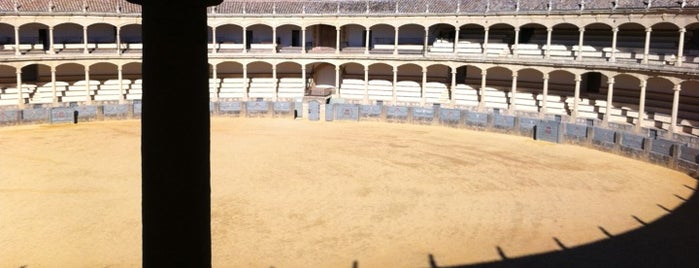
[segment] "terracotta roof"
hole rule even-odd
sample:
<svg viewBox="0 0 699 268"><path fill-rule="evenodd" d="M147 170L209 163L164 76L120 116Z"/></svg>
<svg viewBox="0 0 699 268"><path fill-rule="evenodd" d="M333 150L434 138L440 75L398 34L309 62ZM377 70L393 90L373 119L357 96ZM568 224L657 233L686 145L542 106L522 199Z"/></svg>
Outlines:
<svg viewBox="0 0 699 268"><path fill-rule="evenodd" d="M455 13L458 7L460 13L507 12L536 12L543 12L548 10L555 11L579 11L583 6L585 10L611 10L613 1L607 0L324 0L225 0L219 5L208 10L221 14L299 14L303 13L312 14L362 14L368 11L373 14L390 13ZM20 12L64 12L75 13L86 12L109 13L140 13L140 6L129 3L125 0L0 0L0 12L15 12L15 8ZM679 8L682 0L618 0L617 9L643 9L648 8L647 3L651 3L650 8ZM699 0L686 0L686 7L699 7Z"/></svg>

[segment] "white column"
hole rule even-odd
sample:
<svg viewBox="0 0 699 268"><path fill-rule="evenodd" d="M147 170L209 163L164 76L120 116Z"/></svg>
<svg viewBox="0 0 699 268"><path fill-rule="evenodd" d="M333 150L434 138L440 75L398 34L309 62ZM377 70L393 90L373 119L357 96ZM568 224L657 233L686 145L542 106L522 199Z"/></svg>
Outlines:
<svg viewBox="0 0 699 268"><path fill-rule="evenodd" d="M487 70L482 70L481 75L481 86L479 90L479 109L481 109L484 107L485 103L485 100L484 93L487 83L486 85L487 75Z"/></svg>
<svg viewBox="0 0 699 268"><path fill-rule="evenodd" d="M53 26L51 26L48 28L49 36L49 43L48 54L55 54L54 45L54 39L53 34L54 36L53 30Z"/></svg>
<svg viewBox="0 0 699 268"><path fill-rule="evenodd" d="M608 86L606 104L606 111L603 118L603 125L607 127L609 120L610 116L612 107L613 97L614 85L615 81L614 77L612 77L608 79Z"/></svg>
<svg viewBox="0 0 699 268"><path fill-rule="evenodd" d="M549 79L549 75L550 74L546 73L543 75L543 79L542 106L540 112L540 116L546 115L547 111L547 101L548 95Z"/></svg>
<svg viewBox="0 0 699 268"><path fill-rule="evenodd" d="M21 68L17 68L16 73L16 84L18 91L18 106L21 110L22 109L25 107L23 90L22 85L22 79L21 77L22 73Z"/></svg>
<svg viewBox="0 0 699 268"><path fill-rule="evenodd" d="M242 86L245 93L244 96L244 100L247 101L249 100L249 92L248 83L249 85L247 74L247 64L246 64L244 65L243 66L243 81L244 81Z"/></svg>
<svg viewBox="0 0 699 268"><path fill-rule="evenodd" d="M609 60L610 62L614 62L616 61L616 57L617 41L619 28L618 27L614 27L612 33L613 31L612 41L611 56Z"/></svg>
<svg viewBox="0 0 699 268"><path fill-rule="evenodd" d="M218 86L217 79L217 64L212 64L212 80L209 80L208 83L208 87L209 95L210 97L211 89L212 89L211 84L213 80L214 86L214 96L213 101L214 101L218 102L219 98ZM208 98L212 99L211 98L211 97Z"/></svg>
<svg viewBox="0 0 699 268"><path fill-rule="evenodd" d="M337 26L336 29L336 46L335 53L338 54L340 53L341 35L341 27Z"/></svg>
<svg viewBox="0 0 699 268"><path fill-rule="evenodd" d="M117 54L121 55L122 51L121 46L120 29L122 27L116 27L116 35L115 37L117 49Z"/></svg>
<svg viewBox="0 0 699 268"><path fill-rule="evenodd" d="M513 55L516 59L518 56L518 49L519 41L520 29L521 28L517 27L515 29L515 34L513 50Z"/></svg>
<svg viewBox="0 0 699 268"><path fill-rule="evenodd" d="M643 64L647 64L648 62L648 58L650 46L650 42L652 29L653 28L650 27L646 28L645 44L644 47L644 53L642 62Z"/></svg>
<svg viewBox="0 0 699 268"><path fill-rule="evenodd" d="M393 54L396 55L398 54L399 36L399 28L396 27L394 33L394 47Z"/></svg>
<svg viewBox="0 0 699 268"><path fill-rule="evenodd" d="M684 46L686 29L684 28L680 28L679 33L679 39L678 46L677 59L675 63L676 68L677 67L682 67L683 60Z"/></svg>
<svg viewBox="0 0 699 268"><path fill-rule="evenodd" d="M51 77L52 95L52 104L55 105L58 103L57 93L56 78L56 70L55 66L51 66Z"/></svg>
<svg viewBox="0 0 699 268"><path fill-rule="evenodd" d="M455 55L458 54L458 47L460 31L460 28L456 28L455 33L455 35L453 47L453 52Z"/></svg>
<svg viewBox="0 0 699 268"><path fill-rule="evenodd" d="M121 65L119 65L117 70L118 72L119 90L120 95L119 97L119 101L120 103L124 103L125 99L124 97L125 95L123 81L123 66Z"/></svg>
<svg viewBox="0 0 699 268"><path fill-rule="evenodd" d="M273 49L273 53L277 53L277 45L278 47L277 41L277 37L276 26L272 28L272 39Z"/></svg>
<svg viewBox="0 0 699 268"><path fill-rule="evenodd" d="M452 66L451 71L451 85L449 93L450 93L450 97L451 105L453 105L455 104L455 100L454 93L456 86L456 80L457 68L453 68Z"/></svg>
<svg viewBox="0 0 699 268"><path fill-rule="evenodd" d="M583 56L582 54L583 50L583 45L585 28L580 28L579 31L579 37L578 48L576 58L576 60L582 60Z"/></svg>
<svg viewBox="0 0 699 268"><path fill-rule="evenodd" d="M365 39L366 37L365 46L365 53L363 54L369 54L370 35L370 28L366 28Z"/></svg>
<svg viewBox="0 0 699 268"><path fill-rule="evenodd" d="M427 80L427 70L424 66L422 72L421 91L421 105L425 106L424 105L426 101L425 98L426 93L425 95Z"/></svg>
<svg viewBox="0 0 699 268"><path fill-rule="evenodd" d="M83 26L83 38L84 50L84 54L88 54L89 53L88 46L88 41L87 26Z"/></svg>
<svg viewBox="0 0 699 268"><path fill-rule="evenodd" d="M674 88L673 89L673 102L671 118L671 123L669 131L672 133L678 132L677 131L678 118L679 102L681 88L681 84L675 84Z"/></svg>
<svg viewBox="0 0 699 268"><path fill-rule="evenodd" d="M308 87L307 78L306 72L307 70L305 65L302 65L302 74L301 72L303 84L303 88L304 96Z"/></svg>
<svg viewBox="0 0 699 268"><path fill-rule="evenodd" d="M274 87L275 95L273 100L276 102L278 99L278 87L277 74L277 70L276 65L273 65L272 72L273 79L274 83Z"/></svg>
<svg viewBox="0 0 699 268"><path fill-rule="evenodd" d="M19 48L19 27L17 26L14 27L15 43L15 55L21 55Z"/></svg>
<svg viewBox="0 0 699 268"><path fill-rule="evenodd" d="M393 105L396 105L397 101L397 81L398 71L398 67L394 66L393 68L392 87L392 95Z"/></svg>
<svg viewBox="0 0 699 268"><path fill-rule="evenodd" d="M217 52L216 47L216 38L217 40L216 32L216 28L218 27L211 27L212 35L212 49L211 53L214 54L218 53Z"/></svg>
<svg viewBox="0 0 699 268"><path fill-rule="evenodd" d="M641 81L640 87L641 93L640 91L639 103L639 107L638 114L639 112L638 122L636 126L636 131L640 131L645 114L645 104L646 94L647 82L645 79Z"/></svg>
<svg viewBox="0 0 699 268"><path fill-rule="evenodd" d="M335 93L334 93L336 98L340 98L340 91L339 93L340 87L340 66L336 66L335 69Z"/></svg>
<svg viewBox="0 0 699 268"><path fill-rule="evenodd" d="M364 68L364 104L368 104L369 103L368 94L368 80L369 68L370 67L366 66Z"/></svg>
<svg viewBox="0 0 699 268"><path fill-rule="evenodd" d="M244 54L247 53L247 42L248 44L247 37L247 27L245 26L242 27L242 31L243 49L242 51ZM246 98L247 100L247 96L246 94Z"/></svg>
<svg viewBox="0 0 699 268"><path fill-rule="evenodd" d="M546 47L547 45L545 52L545 59L550 59L550 50L551 45L552 33L553 29L552 28L548 28L547 31L547 36Z"/></svg>
<svg viewBox="0 0 699 268"><path fill-rule="evenodd" d="M429 38L429 27L425 27L425 32L423 46L423 52L425 56L426 56L428 52Z"/></svg>
<svg viewBox="0 0 699 268"><path fill-rule="evenodd" d="M306 43L306 29L305 26L302 30L301 36L302 38L302 54L305 54L307 52Z"/></svg>
<svg viewBox="0 0 699 268"><path fill-rule="evenodd" d="M92 104L92 98L90 94L90 81L89 66L85 66L85 79L86 85L85 83L86 97L86 102L88 105Z"/></svg>
<svg viewBox="0 0 699 268"><path fill-rule="evenodd" d="M483 51L483 55L486 56L487 56L487 51L489 35L489 29L487 26L484 30L484 41L482 47Z"/></svg>
<svg viewBox="0 0 699 268"><path fill-rule="evenodd" d="M514 112L516 109L516 103L517 87L517 83L518 73L515 71L513 71L512 78L511 92L510 100L510 104L509 108L510 112Z"/></svg>
<svg viewBox="0 0 699 268"><path fill-rule="evenodd" d="M580 74L576 74L575 77L575 84L574 99L573 112L572 110L571 123L575 123L578 116L579 102L580 96L581 76Z"/></svg>

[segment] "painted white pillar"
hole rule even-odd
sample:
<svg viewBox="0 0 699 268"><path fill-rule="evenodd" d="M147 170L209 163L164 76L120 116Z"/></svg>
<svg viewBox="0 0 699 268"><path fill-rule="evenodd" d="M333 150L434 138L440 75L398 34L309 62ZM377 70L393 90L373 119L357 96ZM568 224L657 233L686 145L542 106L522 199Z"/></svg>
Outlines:
<svg viewBox="0 0 699 268"><path fill-rule="evenodd" d="M85 66L85 79L86 85L85 83L86 97L86 102L88 105L92 104L92 98L90 94L90 75L89 70L90 70L89 66Z"/></svg>
<svg viewBox="0 0 699 268"><path fill-rule="evenodd" d="M305 26L302 30L302 54L303 54L307 53L306 42L306 29Z"/></svg>
<svg viewBox="0 0 699 268"><path fill-rule="evenodd" d="M336 98L340 98L341 96L339 90L340 92L340 66L336 66L335 69L335 93L334 93Z"/></svg>
<svg viewBox="0 0 699 268"><path fill-rule="evenodd" d="M429 27L425 27L425 31L423 43L423 52L426 57L428 52L429 38Z"/></svg>
<svg viewBox="0 0 699 268"><path fill-rule="evenodd" d="M540 112L540 116L544 116L547 112L548 105L547 102L548 95L549 81L549 75L550 74L546 73L543 75L543 79L542 106Z"/></svg>
<svg viewBox="0 0 699 268"><path fill-rule="evenodd" d="M272 36L273 52L271 52L277 54L277 45L278 47L277 40L277 35L276 26L272 28Z"/></svg>
<svg viewBox="0 0 699 268"><path fill-rule="evenodd" d="M243 85L242 83L244 94L244 100L247 101L249 100L248 76L247 73L247 64L246 64L244 65L243 66Z"/></svg>
<svg viewBox="0 0 699 268"><path fill-rule="evenodd" d="M455 33L455 35L453 47L453 52L455 55L458 54L458 47L460 31L460 28L456 28Z"/></svg>
<svg viewBox="0 0 699 268"><path fill-rule="evenodd" d="M645 115L645 108L647 81L645 79L641 81L640 87L641 93L640 91L639 103L639 107L638 114L639 112L638 122L636 126L636 130L640 132Z"/></svg>
<svg viewBox="0 0 699 268"><path fill-rule="evenodd" d="M424 66L422 72L421 91L421 105L425 106L426 101L425 97L427 80L427 70Z"/></svg>
<svg viewBox="0 0 699 268"><path fill-rule="evenodd" d="M545 55L545 59L550 59L550 55L552 34L553 29L551 28L547 28L547 37Z"/></svg>
<svg viewBox="0 0 699 268"><path fill-rule="evenodd" d="M340 53L341 41L341 27L337 26L336 29L336 45L335 54L339 54Z"/></svg>
<svg viewBox="0 0 699 268"><path fill-rule="evenodd" d="M369 68L370 67L366 66L364 68L364 104L368 104L369 103L368 94L368 90Z"/></svg>
<svg viewBox="0 0 699 268"><path fill-rule="evenodd" d="M364 54L368 55L369 53L370 35L370 28L366 28L365 39L366 37L365 46L365 50Z"/></svg>
<svg viewBox="0 0 699 268"><path fill-rule="evenodd" d="M647 64L649 59L648 56L649 56L650 42L652 29L653 28L650 27L646 28L646 32L644 48L644 53L642 62L643 64Z"/></svg>
<svg viewBox="0 0 699 268"><path fill-rule="evenodd" d="M684 28L680 28L679 33L679 39L678 46L677 59L675 63L676 68L677 67L682 67L683 59L684 48L686 29Z"/></svg>
<svg viewBox="0 0 699 268"><path fill-rule="evenodd" d="M23 90L22 85L22 79L21 77L22 73L21 68L17 68L16 73L16 84L18 91L18 106L21 110L22 109L25 107Z"/></svg>
<svg viewBox="0 0 699 268"><path fill-rule="evenodd" d="M58 102L57 92L56 79L56 70L55 66L51 66L51 71L50 69L51 74L51 78L52 96L52 104L55 106Z"/></svg>
<svg viewBox="0 0 699 268"><path fill-rule="evenodd" d="M485 99L484 92L487 85L486 83L487 77L487 70L482 70L481 75L481 86L479 90L479 110L483 108L485 104Z"/></svg>
<svg viewBox="0 0 699 268"><path fill-rule="evenodd" d="M612 33L613 31L612 41L611 56L609 60L611 62L616 62L616 57L617 43L619 27L614 27Z"/></svg>
<svg viewBox="0 0 699 268"><path fill-rule="evenodd" d="M518 75L517 71L513 71L512 78L511 92L510 100L510 104L509 108L510 112L515 112L516 108L516 104L517 86Z"/></svg>
<svg viewBox="0 0 699 268"><path fill-rule="evenodd" d="M122 103L122 105L125 101L124 82L123 79L123 66L121 65L119 65L117 69L118 73L119 89L120 96L119 97L119 103Z"/></svg>
<svg viewBox="0 0 699 268"><path fill-rule="evenodd" d="M613 99L613 95L615 79L612 77L608 79L607 99L606 100L606 111L603 118L603 124L604 126L608 126L609 121L612 107Z"/></svg>
<svg viewBox="0 0 699 268"><path fill-rule="evenodd" d="M242 29L242 33L243 47L242 51L244 54L248 52L247 49L247 42L248 44L247 37L247 26L243 26ZM247 96L246 94L246 98L247 100Z"/></svg>
<svg viewBox="0 0 699 268"><path fill-rule="evenodd" d="M21 55L21 53L19 49L19 43L20 45L19 38L19 27L17 26L14 27L15 45L15 55Z"/></svg>
<svg viewBox="0 0 699 268"><path fill-rule="evenodd" d="M274 91L275 93L273 101L276 102L278 99L278 87L277 74L277 70L276 65L273 65L272 72L273 79L274 83Z"/></svg>
<svg viewBox="0 0 699 268"><path fill-rule="evenodd" d="M669 131L672 133L676 133L677 131L678 119L679 101L681 88L681 84L675 84L674 88L673 89L673 102L671 118L671 123Z"/></svg>
<svg viewBox="0 0 699 268"><path fill-rule="evenodd" d="M217 44L216 39L217 39L216 32L216 28L218 27L211 27L212 35L212 49L211 53L214 54L218 53L217 52L216 45Z"/></svg>
<svg viewBox="0 0 699 268"><path fill-rule="evenodd" d="M579 37L578 48L576 58L576 60L582 60L583 58L582 51L583 53L583 48L584 36L585 28L580 28L579 31Z"/></svg>
<svg viewBox="0 0 699 268"><path fill-rule="evenodd" d="M301 75L303 83L303 88L304 96L308 87L307 78L306 72L307 70L305 65L302 65L302 67L301 71L302 71Z"/></svg>
<svg viewBox="0 0 699 268"><path fill-rule="evenodd" d="M122 54L121 43L120 31L121 27L116 27L116 35L115 37L117 49L116 53L120 55Z"/></svg>
<svg viewBox="0 0 699 268"><path fill-rule="evenodd" d="M51 26L48 28L49 36L49 43L48 54L55 54L54 45L54 35L53 26Z"/></svg>
<svg viewBox="0 0 699 268"><path fill-rule="evenodd" d="M399 36L399 28L396 27L394 33L394 46L393 55L397 55L398 54Z"/></svg>
<svg viewBox="0 0 699 268"><path fill-rule="evenodd" d="M453 68L452 66L451 71L451 85L449 93L450 95L450 99L451 105L454 105L455 103L455 98L454 93L456 86L456 82L457 68Z"/></svg>
<svg viewBox="0 0 699 268"><path fill-rule="evenodd" d="M218 79L217 72L217 64L212 64L212 78L214 85L214 96L213 101L214 101L218 102L219 98L218 86L217 79ZM211 81L209 81L209 93L211 93Z"/></svg>
<svg viewBox="0 0 699 268"><path fill-rule="evenodd" d="M84 50L84 54L88 54L89 53L88 46L88 39L87 26L83 26L83 40Z"/></svg>
<svg viewBox="0 0 699 268"><path fill-rule="evenodd" d="M487 26L484 30L484 41L482 46L483 52L483 56L487 56L487 51L489 35L489 29Z"/></svg>
<svg viewBox="0 0 699 268"><path fill-rule="evenodd" d="M393 68L392 87L392 97L393 105L396 105L397 101L397 83L398 69L395 65Z"/></svg>
<svg viewBox="0 0 699 268"><path fill-rule="evenodd" d="M519 41L520 29L521 28L517 27L515 29L515 34L513 50L513 56L516 58L518 58L518 49Z"/></svg>
<svg viewBox="0 0 699 268"><path fill-rule="evenodd" d="M579 111L580 91L581 81L582 79L580 74L576 74L575 77L575 85L574 98L573 109L571 119L571 123L575 123L577 119Z"/></svg>

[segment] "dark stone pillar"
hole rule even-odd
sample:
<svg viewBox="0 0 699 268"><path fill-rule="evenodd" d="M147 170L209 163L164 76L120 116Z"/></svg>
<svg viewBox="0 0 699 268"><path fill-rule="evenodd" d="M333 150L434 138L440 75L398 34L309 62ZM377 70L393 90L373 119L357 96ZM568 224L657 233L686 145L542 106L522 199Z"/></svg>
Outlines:
<svg viewBox="0 0 699 268"><path fill-rule="evenodd" d="M211 1L177 0L128 0L142 6L143 63L142 140L142 183L143 267L211 267L210 188L210 134L207 47L207 26L206 5L219 4Z"/></svg>

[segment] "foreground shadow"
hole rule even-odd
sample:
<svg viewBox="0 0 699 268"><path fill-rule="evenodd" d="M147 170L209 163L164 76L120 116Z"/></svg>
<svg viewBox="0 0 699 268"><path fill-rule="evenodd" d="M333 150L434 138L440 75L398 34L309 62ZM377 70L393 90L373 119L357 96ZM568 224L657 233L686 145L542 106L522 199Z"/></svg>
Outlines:
<svg viewBox="0 0 699 268"><path fill-rule="evenodd" d="M643 227L629 232L613 236L600 225L599 230L609 238L594 243L568 248L562 245L560 251L551 252L519 257L505 257L506 250L499 247L492 250L497 250L503 259L499 261L455 266L438 266L439 256L433 256L438 263L431 263L430 267L473 268L518 267L699 267L699 195L695 193L685 202L667 215L651 223L643 223ZM688 187L696 192L695 186L684 185Z"/></svg>

